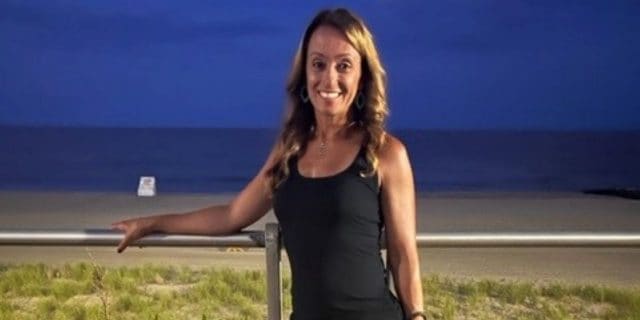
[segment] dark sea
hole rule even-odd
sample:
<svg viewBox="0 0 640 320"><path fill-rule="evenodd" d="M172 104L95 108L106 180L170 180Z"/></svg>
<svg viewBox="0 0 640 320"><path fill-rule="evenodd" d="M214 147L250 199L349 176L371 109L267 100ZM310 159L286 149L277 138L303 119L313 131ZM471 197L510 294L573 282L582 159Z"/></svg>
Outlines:
<svg viewBox="0 0 640 320"><path fill-rule="evenodd" d="M278 132L274 129L217 129L137 128L0 127L0 190L62 191L113 191L136 192L140 176L156 176L158 192L237 192L258 172ZM391 132L405 142L409 151L418 191L486 191L581 191L587 189L625 188L640 189L640 131L590 131L580 132L558 131L492 131L396 130Z"/></svg>

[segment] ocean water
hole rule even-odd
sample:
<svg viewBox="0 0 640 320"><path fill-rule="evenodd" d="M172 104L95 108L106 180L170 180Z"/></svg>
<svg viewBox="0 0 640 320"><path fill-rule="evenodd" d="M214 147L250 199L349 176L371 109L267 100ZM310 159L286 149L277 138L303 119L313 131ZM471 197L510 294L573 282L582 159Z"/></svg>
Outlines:
<svg viewBox="0 0 640 320"><path fill-rule="evenodd" d="M92 191L115 191L136 192L140 175L156 176L158 192L235 192L240 190L260 168L277 134L275 129L187 129L165 128L92 128L14 127L0 126L0 190ZM575 191L604 188L640 188L640 131L628 132L462 131L397 130L391 132L405 142L409 151L418 191Z"/></svg>

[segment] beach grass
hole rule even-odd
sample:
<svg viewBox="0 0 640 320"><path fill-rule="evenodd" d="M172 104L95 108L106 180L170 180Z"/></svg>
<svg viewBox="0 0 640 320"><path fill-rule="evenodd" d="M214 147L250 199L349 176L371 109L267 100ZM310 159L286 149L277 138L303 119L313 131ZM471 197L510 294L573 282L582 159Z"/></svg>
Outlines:
<svg viewBox="0 0 640 320"><path fill-rule="evenodd" d="M103 267L92 263L81 262L58 266L39 264L11 265L0 266L0 320L31 319L151 319L266 319L266 284L264 272L253 270L239 271L226 268L206 268L194 269L183 266L148 265L133 267ZM423 285L426 308L432 319L640 319L640 289L625 289L596 285L542 284L517 281L477 279L457 279L435 276L423 278ZM291 311L290 278L284 277L283 283L285 315Z"/></svg>

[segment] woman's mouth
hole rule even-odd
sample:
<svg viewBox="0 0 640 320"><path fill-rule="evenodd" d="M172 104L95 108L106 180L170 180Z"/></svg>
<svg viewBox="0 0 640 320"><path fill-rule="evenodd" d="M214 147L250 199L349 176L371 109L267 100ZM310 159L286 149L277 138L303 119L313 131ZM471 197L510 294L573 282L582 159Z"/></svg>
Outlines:
<svg viewBox="0 0 640 320"><path fill-rule="evenodd" d="M319 94L322 98L330 100L333 100L339 97L341 93L338 91L319 91Z"/></svg>

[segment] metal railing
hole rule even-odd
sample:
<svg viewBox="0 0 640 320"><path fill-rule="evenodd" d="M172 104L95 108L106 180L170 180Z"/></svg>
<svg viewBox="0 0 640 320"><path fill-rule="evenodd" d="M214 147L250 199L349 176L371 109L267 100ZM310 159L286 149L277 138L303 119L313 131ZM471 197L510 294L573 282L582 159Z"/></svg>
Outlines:
<svg viewBox="0 0 640 320"><path fill-rule="evenodd" d="M462 232L460 233L440 233L418 234L416 239L418 247L640 247L640 233L595 233L573 232L537 233L478 233ZM240 247L265 248L266 262L267 298L267 320L282 320L282 283L281 262L282 241L277 223L267 223L264 231L246 231L226 236L202 236L153 234L135 242L132 246L177 247ZM65 230L50 230L22 229L20 230L0 230L0 246L18 245L31 246L115 246L124 238L122 233L105 229Z"/></svg>

